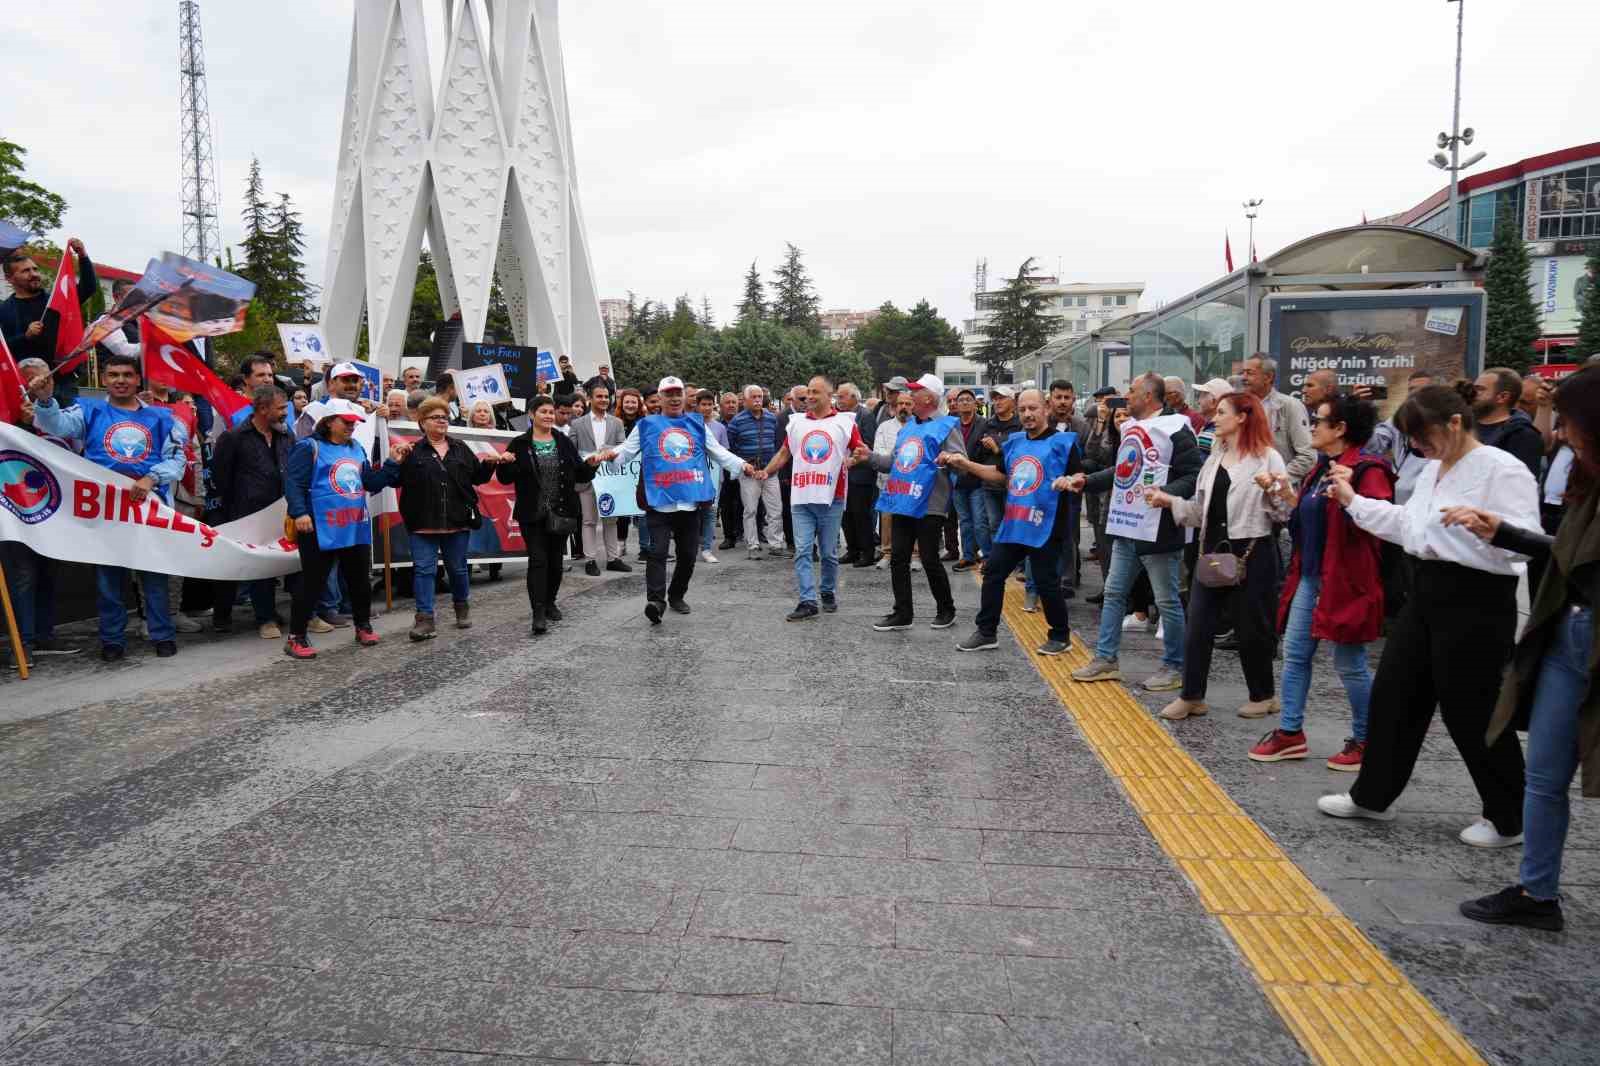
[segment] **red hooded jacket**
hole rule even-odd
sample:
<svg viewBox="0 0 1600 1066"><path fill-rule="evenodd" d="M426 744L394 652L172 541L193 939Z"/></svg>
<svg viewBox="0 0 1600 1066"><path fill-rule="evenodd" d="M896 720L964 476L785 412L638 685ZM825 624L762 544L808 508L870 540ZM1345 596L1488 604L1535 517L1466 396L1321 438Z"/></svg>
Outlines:
<svg viewBox="0 0 1600 1066"><path fill-rule="evenodd" d="M1366 644L1378 638L1385 613L1380 561L1382 542L1357 526L1334 498L1326 496L1326 540L1321 559L1321 584L1312 622L1312 638L1343 644ZM1337 463L1353 468L1353 485L1358 495L1389 501L1393 499L1394 474L1386 461L1363 453L1353 446L1338 457ZM1278 608L1277 631L1283 634L1300 578L1300 551L1297 544L1291 556ZM1302 499L1318 469L1313 467L1301 484Z"/></svg>

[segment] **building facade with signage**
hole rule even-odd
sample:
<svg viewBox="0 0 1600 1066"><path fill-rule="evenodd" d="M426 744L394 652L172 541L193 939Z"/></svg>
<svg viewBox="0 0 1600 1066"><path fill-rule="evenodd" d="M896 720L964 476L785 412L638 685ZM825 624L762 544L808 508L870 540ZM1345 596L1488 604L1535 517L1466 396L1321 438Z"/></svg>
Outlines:
<svg viewBox="0 0 1600 1066"><path fill-rule="evenodd" d="M1530 256L1530 283L1540 315L1543 337L1538 346L1548 354L1571 346L1576 340L1582 298L1597 280L1587 269L1586 260L1600 250L1600 141L1546 153L1465 177L1459 183L1460 208L1455 240L1480 252L1489 248L1498 216L1508 214L1516 220ZM1449 237L1449 190L1445 187L1409 210L1376 221L1425 230Z"/></svg>
<svg viewBox="0 0 1600 1066"><path fill-rule="evenodd" d="M846 309L836 309L823 312L819 317L822 334L832 340L845 340L854 336L857 331L878 317L881 312L877 309L862 311L854 311Z"/></svg>
<svg viewBox="0 0 1600 1066"><path fill-rule="evenodd" d="M1041 275L1031 278L1034 290L1047 299L1042 311L1057 322L1055 341L1066 341L1087 338L1092 332L1112 321L1137 312L1144 287L1144 282L1061 282L1057 277ZM975 353L987 340L986 328L1003 293L1003 289L989 289L974 293L974 316L963 322L963 357L939 357L935 371L949 384L988 385L983 364L975 359Z"/></svg>

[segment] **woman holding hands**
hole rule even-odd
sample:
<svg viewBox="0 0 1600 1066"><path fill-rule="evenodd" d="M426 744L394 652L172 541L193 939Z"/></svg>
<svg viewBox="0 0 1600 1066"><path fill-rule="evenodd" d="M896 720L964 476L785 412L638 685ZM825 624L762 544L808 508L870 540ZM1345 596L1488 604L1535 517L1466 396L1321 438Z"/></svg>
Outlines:
<svg viewBox="0 0 1600 1066"><path fill-rule="evenodd" d="M1277 709L1273 678L1274 635L1272 625L1277 573L1277 556L1272 524L1286 520L1291 507L1275 488L1286 481L1286 466L1276 449L1265 409L1253 395L1235 392L1220 400L1215 416L1215 444L1197 478L1192 499L1177 498L1154 486L1144 490L1148 505L1171 509L1178 524L1201 529L1199 556L1187 612L1182 691L1159 715L1175 721L1206 713L1205 697L1218 621L1234 618L1249 699L1238 712L1243 718L1263 717Z"/></svg>

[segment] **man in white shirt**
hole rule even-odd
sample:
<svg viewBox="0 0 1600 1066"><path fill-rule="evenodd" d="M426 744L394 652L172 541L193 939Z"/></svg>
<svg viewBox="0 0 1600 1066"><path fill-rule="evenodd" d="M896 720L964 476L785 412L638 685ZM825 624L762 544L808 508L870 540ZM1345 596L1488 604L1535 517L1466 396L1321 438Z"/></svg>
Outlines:
<svg viewBox="0 0 1600 1066"><path fill-rule="evenodd" d="M590 576L600 576L602 564L607 571L627 573L633 568L622 559L623 548L617 535L617 522L615 518L601 516L592 484L585 483L577 486L582 518L582 540L584 553L588 558L584 571ZM596 382L591 387L589 412L569 425L569 435L582 458L588 460L600 451L620 446L626 438L626 432L620 419L610 413L611 393L605 384Z"/></svg>

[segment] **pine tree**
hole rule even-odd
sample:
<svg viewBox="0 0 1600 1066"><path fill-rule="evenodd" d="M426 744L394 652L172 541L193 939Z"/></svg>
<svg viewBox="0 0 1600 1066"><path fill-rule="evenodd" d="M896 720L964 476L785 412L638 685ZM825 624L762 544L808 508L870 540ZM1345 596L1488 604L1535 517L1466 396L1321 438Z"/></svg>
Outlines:
<svg viewBox="0 0 1600 1066"><path fill-rule="evenodd" d="M305 322L316 316L314 304L315 290L305 277L303 225L287 194L280 194L278 203L273 210L273 233L275 244L273 267L276 277L278 306L271 309L279 322Z"/></svg>
<svg viewBox="0 0 1600 1066"><path fill-rule="evenodd" d="M437 324L443 316L436 269L429 250L423 249L420 254L407 328L402 354L409 357L430 357L432 350L432 336Z"/></svg>
<svg viewBox="0 0 1600 1066"><path fill-rule="evenodd" d="M755 260L753 260L744 280L744 294L737 311L736 322L761 321L767 317L767 308L762 280Z"/></svg>
<svg viewBox="0 0 1600 1066"><path fill-rule="evenodd" d="M1576 354L1580 360L1600 353L1600 251L1589 258L1586 264L1586 284L1580 293L1578 310L1581 316L1576 349Z"/></svg>
<svg viewBox="0 0 1600 1066"><path fill-rule="evenodd" d="M703 295L701 305L701 309L699 319L702 326L708 329L716 329L716 324L711 302L708 295Z"/></svg>
<svg viewBox="0 0 1600 1066"><path fill-rule="evenodd" d="M249 170L241 215L245 231L244 239L240 242L241 260L235 272L257 285L253 301L263 308L276 308L281 305L277 277L279 248L271 205L266 201L259 160L253 157Z"/></svg>
<svg viewBox="0 0 1600 1066"><path fill-rule="evenodd" d="M794 244L788 243L784 263L774 272L772 318L783 325L804 330L814 335L820 335L820 299L816 294L802 262L802 253Z"/></svg>
<svg viewBox="0 0 1600 1066"><path fill-rule="evenodd" d="M976 359L984 364L987 381L992 384L1010 382L1011 364L1020 357L1041 347L1053 335L1055 323L1043 311L1049 299L1041 294L1030 276L1034 260L1030 257L1020 267L1016 277L1009 279L994 305L994 316L983 327L987 339L975 353Z"/></svg>
<svg viewBox="0 0 1600 1066"><path fill-rule="evenodd" d="M1494 234L1484 281L1487 303L1485 357L1486 365L1505 366L1518 370L1524 370L1532 362L1534 342L1540 337L1540 320L1529 286L1529 261L1525 245L1514 217L1508 213L1499 218Z"/></svg>

